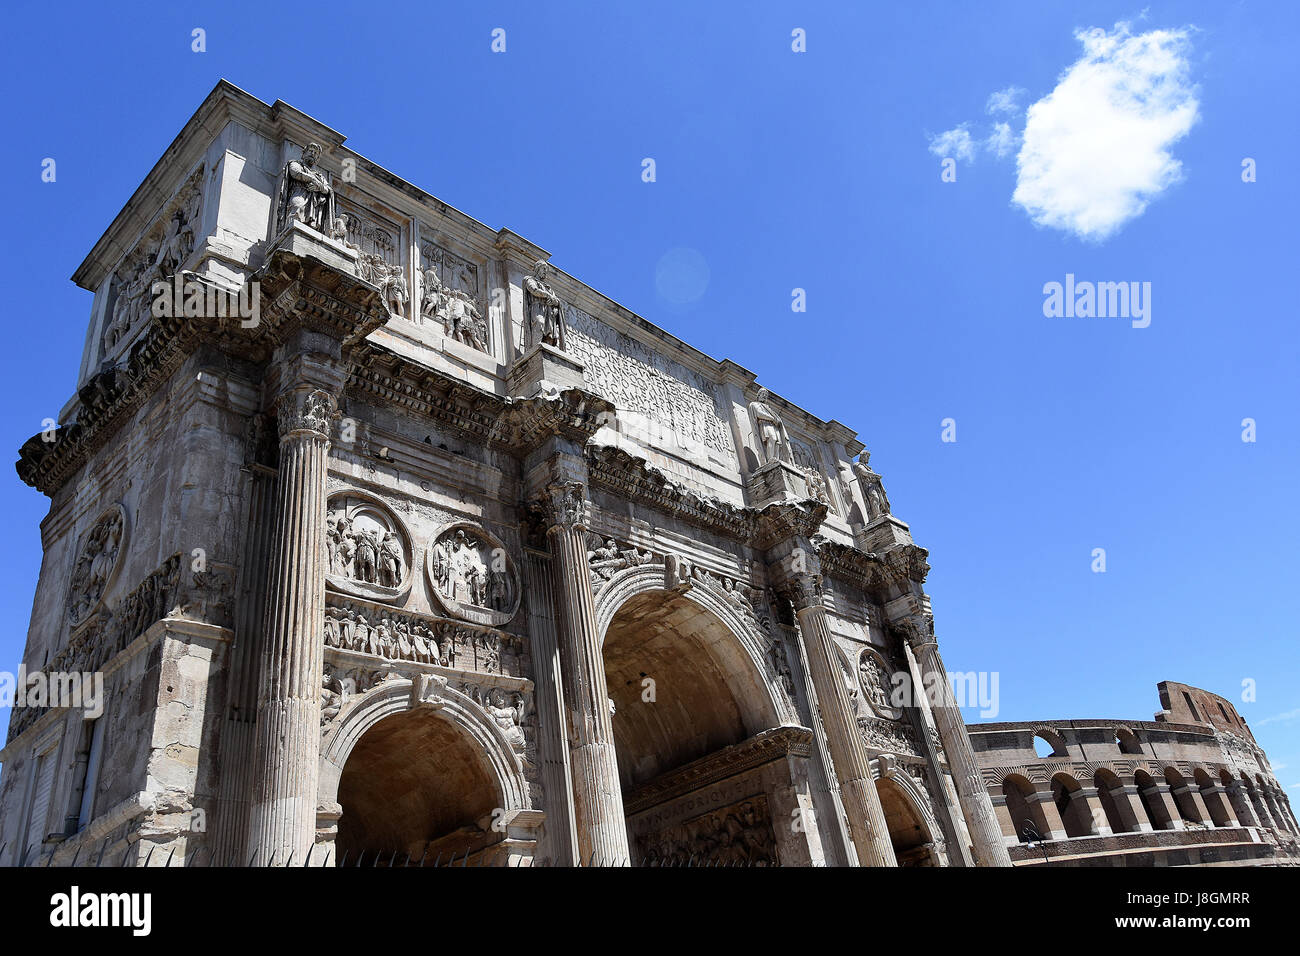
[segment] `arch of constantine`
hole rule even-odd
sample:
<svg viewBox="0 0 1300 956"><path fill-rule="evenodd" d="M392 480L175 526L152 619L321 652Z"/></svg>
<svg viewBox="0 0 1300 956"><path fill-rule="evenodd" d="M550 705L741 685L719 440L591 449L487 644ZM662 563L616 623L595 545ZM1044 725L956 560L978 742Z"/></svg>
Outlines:
<svg viewBox="0 0 1300 956"><path fill-rule="evenodd" d="M1005 833L1004 803L982 770L945 676L925 585L928 557L896 515L857 435L761 387L752 371L708 357L550 265L547 251L507 229L489 228L346 148L343 135L282 102L269 105L222 81L188 122L72 276L94 298L75 392L50 427L22 445L17 473L52 502L41 528L44 555L20 673L103 681L96 708L77 707L53 692L14 711L0 762L0 865L67 865L86 859L275 865L487 863L509 865L1009 865L1020 844ZM897 674L937 692L905 700L891 693Z"/></svg>

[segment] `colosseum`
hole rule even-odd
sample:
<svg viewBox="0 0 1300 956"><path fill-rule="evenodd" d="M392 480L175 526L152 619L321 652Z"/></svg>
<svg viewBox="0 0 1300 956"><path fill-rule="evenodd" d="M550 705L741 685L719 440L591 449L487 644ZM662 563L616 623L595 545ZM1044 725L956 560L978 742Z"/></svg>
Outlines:
<svg viewBox="0 0 1300 956"><path fill-rule="evenodd" d="M1167 709L1155 723L1081 722L966 727L946 674L926 587L929 555L896 514L856 432L763 388L754 372L704 354L552 265L548 251L506 228L489 227L345 147L343 134L280 101L269 105L223 81L207 97L72 275L93 299L75 388L56 419L21 446L17 474L51 501L41 528L43 555L0 776L0 865L440 865L1006 866L1056 860L1147 863L1266 862L1294 853L1294 819L1248 729L1204 692L1161 686ZM1034 757L1033 734L1055 741L1051 759ZM934 693L895 697L896 677Z"/></svg>
<svg viewBox="0 0 1300 956"><path fill-rule="evenodd" d="M968 725L969 737L1015 865L1023 866L1062 865L1101 866L1258 865L1300 863L1299 828L1286 794L1273 774L1267 758L1231 701L1201 689L1166 680L1158 685L1161 707L1153 721L1075 720Z"/></svg>

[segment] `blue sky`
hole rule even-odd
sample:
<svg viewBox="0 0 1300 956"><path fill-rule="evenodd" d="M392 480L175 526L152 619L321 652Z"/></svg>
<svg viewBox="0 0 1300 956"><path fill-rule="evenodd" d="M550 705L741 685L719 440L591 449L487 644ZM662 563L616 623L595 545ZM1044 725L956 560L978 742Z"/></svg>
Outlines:
<svg viewBox="0 0 1300 956"><path fill-rule="evenodd" d="M930 591L948 669L998 671L1001 719L1153 716L1159 679L1193 683L1232 698L1271 756L1283 785L1300 785L1297 542L1296 250L1299 62L1294 54L1300 12L1294 4L744 4L656 3L652 5L537 3L334 5L180 4L152 13L19 5L7 12L0 68L8 146L0 155L8 318L0 444L16 451L72 395L91 298L67 278L219 77L271 102L279 97L347 134L350 147L490 225L508 227L550 250L557 265L706 352L755 370L763 384L813 412L857 428L899 514L931 553ZM0 558L0 668L16 666L29 619L47 500L10 472L0 483L9 536ZM1081 280L1151 282L1151 325L1137 330L1122 318L1046 318L1043 287L1070 274ZM1087 111L1150 67L1155 87L1101 123ZM963 125L971 139L951 182L941 181L942 138ZM1088 29L1112 47L1088 60ZM57 182L41 183L42 158L57 159ZM988 112L991 94L1009 90L1010 109ZM807 289L807 313L790 311L793 288ZM985 143L1006 122L1006 156ZM1026 127L1037 158L1018 169ZM1257 160L1257 182L1241 182L1243 158ZM191 52L193 28L205 29L207 53ZM506 53L490 52L495 27L506 29ZM955 419L957 442L941 442L942 419ZM1243 418L1257 421L1257 442L1241 441ZM1092 572L1093 548L1106 549L1106 573ZM655 159L657 182L641 181L643 158ZM807 52L791 51L793 29L806 30ZM1256 701L1241 700L1242 681L1255 681ZM1012 202L1022 184L1036 206Z"/></svg>

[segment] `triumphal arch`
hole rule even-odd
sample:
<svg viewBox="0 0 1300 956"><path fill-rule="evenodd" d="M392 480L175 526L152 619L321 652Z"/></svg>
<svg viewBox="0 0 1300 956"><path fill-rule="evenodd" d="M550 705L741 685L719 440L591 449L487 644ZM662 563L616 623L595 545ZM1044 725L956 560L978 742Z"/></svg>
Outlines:
<svg viewBox="0 0 1300 956"><path fill-rule="evenodd" d="M18 474L52 500L42 528L44 556L23 665L33 673L102 675L102 713L37 698L15 712L0 760L0 863L67 863L89 859L282 865L479 863L517 865L1009 865L1004 840L943 671L926 590L927 551L913 543L855 433L760 387L754 372L705 355L550 265L548 252L507 229L491 229L346 148L343 135L279 101L270 106L223 82L206 99L73 275L94 299L76 391L54 421L22 446Z"/></svg>

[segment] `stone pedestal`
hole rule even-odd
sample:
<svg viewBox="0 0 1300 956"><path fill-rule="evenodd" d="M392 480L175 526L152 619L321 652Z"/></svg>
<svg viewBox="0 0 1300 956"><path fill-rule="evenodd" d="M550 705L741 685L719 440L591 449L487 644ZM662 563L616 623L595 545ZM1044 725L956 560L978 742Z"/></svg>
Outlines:
<svg viewBox="0 0 1300 956"><path fill-rule="evenodd" d="M583 364L555 347L542 343L535 346L517 360L506 375L511 396L529 398L552 391L563 391L570 388L585 388Z"/></svg>
<svg viewBox="0 0 1300 956"><path fill-rule="evenodd" d="M746 486L753 507L759 509L774 503L789 501L803 501L811 496L806 477L794 466L783 461L778 460L768 462L746 477Z"/></svg>
<svg viewBox="0 0 1300 956"><path fill-rule="evenodd" d="M855 546L864 551L871 553L881 553L897 545L914 545L908 525L888 513L875 519L855 531Z"/></svg>

